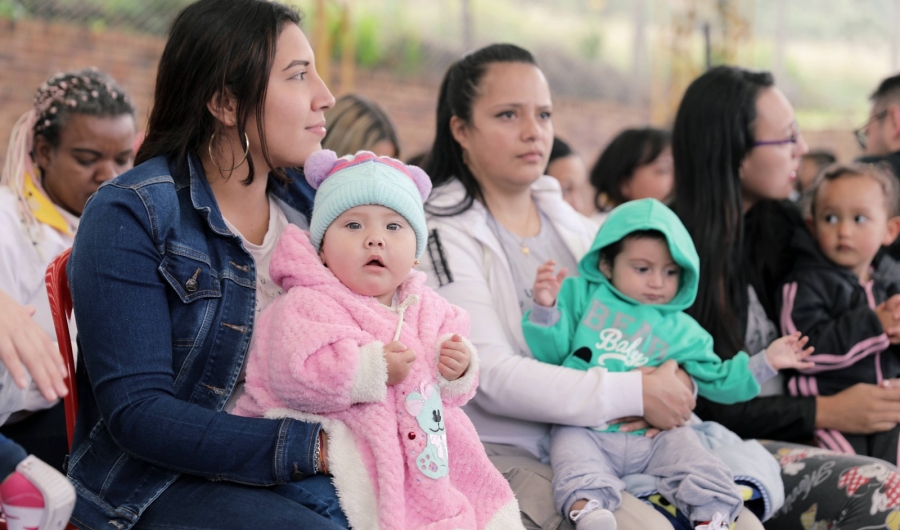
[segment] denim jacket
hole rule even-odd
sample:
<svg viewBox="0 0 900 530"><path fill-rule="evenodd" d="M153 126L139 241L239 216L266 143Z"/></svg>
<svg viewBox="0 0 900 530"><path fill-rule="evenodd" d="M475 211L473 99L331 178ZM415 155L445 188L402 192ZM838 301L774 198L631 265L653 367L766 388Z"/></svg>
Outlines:
<svg viewBox="0 0 900 530"><path fill-rule="evenodd" d="M68 267L78 331L77 385L80 405L68 472L79 496L72 519L80 528L131 528L146 508L182 473L261 487L280 484L314 473L314 450L320 426L289 419L272 420L238 417L222 411L233 390L246 356L254 323L256 272L253 260L238 237L229 232L197 158L190 156L188 175L176 174L175 164L159 156L102 185L86 206ZM275 195L290 222L306 227L315 194L300 174L294 173L288 186L269 176L268 191Z"/></svg>

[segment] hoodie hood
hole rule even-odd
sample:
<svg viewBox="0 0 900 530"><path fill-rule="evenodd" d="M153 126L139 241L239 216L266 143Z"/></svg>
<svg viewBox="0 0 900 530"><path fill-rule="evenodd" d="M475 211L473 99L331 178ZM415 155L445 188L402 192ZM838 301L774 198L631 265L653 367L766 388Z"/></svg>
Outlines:
<svg viewBox="0 0 900 530"><path fill-rule="evenodd" d="M699 279L699 259L691 238L684 226L674 212L656 199L642 199L625 203L612 210L600 229L591 248L579 263L579 272L582 277L594 283L604 284L620 298L634 304L640 303L617 290L599 270L599 262L600 252L603 248L619 241L632 232L644 230L656 230L665 235L669 250L673 259L681 268L678 291L670 302L658 307L673 311L683 311L692 305L696 296Z"/></svg>

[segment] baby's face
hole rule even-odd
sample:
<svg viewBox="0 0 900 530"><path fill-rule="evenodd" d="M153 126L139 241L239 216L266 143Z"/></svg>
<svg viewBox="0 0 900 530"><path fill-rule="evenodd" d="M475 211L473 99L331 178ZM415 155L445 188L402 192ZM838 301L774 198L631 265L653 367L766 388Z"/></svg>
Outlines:
<svg viewBox="0 0 900 530"><path fill-rule="evenodd" d="M651 238L627 239L621 251L615 258L611 270L601 263L601 270L621 293L643 304L665 305L674 298L679 286L680 268L674 261L665 241Z"/></svg>
<svg viewBox="0 0 900 530"><path fill-rule="evenodd" d="M361 205L343 212L327 229L324 235L320 251L322 261L342 283L356 293L377 298L385 305L390 305L397 288L408 275L415 262L416 240L415 232L407 220L395 211L380 205Z"/></svg>
<svg viewBox="0 0 900 530"><path fill-rule="evenodd" d="M873 177L863 176L843 176L833 180L823 182L817 192L815 204L815 215L811 222L810 226L819 245L826 257L839 266L855 272L860 278L867 278L869 266L882 245L891 244L888 227L888 217L885 197L880 185Z"/></svg>

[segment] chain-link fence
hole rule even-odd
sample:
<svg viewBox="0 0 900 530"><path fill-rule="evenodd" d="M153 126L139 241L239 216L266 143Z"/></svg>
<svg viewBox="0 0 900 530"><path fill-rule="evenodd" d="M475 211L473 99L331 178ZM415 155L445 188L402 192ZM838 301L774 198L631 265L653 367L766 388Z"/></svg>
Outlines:
<svg viewBox="0 0 900 530"><path fill-rule="evenodd" d="M193 0L0 0L0 17L14 21L25 18L44 20L50 22L60 21L82 25L96 29L115 28L128 29L153 34L162 35L166 33L175 15Z"/></svg>

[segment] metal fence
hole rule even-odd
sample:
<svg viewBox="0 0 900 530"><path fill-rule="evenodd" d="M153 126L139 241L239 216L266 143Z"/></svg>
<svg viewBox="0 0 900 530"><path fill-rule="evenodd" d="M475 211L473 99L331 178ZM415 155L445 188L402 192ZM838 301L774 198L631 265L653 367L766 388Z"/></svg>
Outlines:
<svg viewBox="0 0 900 530"><path fill-rule="evenodd" d="M112 28L133 30L146 33L162 35L167 32L172 20L179 11L193 0L0 0L0 18L15 21L25 18L45 20L49 22L63 21L98 29Z"/></svg>

